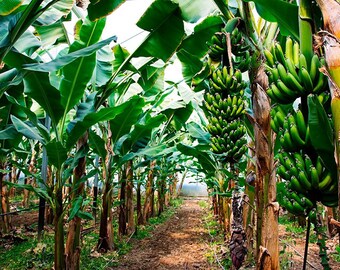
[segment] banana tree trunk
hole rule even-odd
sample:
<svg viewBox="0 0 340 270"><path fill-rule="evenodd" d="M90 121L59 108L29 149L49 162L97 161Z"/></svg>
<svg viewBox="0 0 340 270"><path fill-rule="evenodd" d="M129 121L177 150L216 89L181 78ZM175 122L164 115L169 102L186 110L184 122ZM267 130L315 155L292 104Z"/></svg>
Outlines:
<svg viewBox="0 0 340 270"><path fill-rule="evenodd" d="M340 22L339 18L340 8L340 3L335 0L317 0L317 1L322 13L324 21L324 27L326 31L321 32L321 42L323 45L325 52L325 58L328 70L326 71L329 75L329 84L332 96L331 105L335 131L336 155L336 160L338 168L338 182L340 183ZM338 186L338 193L339 207L338 211L340 214L340 184Z"/></svg>
<svg viewBox="0 0 340 270"><path fill-rule="evenodd" d="M114 246L113 239L113 234L112 213L112 188L111 181L112 173L111 169L108 165L106 168L108 168L104 175L105 182L104 183L104 188L102 198L102 207L100 219L99 239L97 245L97 250L100 252L105 253L111 250L113 250Z"/></svg>
<svg viewBox="0 0 340 270"><path fill-rule="evenodd" d="M166 186L166 182L165 178L161 177L163 178L159 179L158 188L158 215L159 217L164 210L165 204L165 198Z"/></svg>
<svg viewBox="0 0 340 270"><path fill-rule="evenodd" d="M126 171L127 176L126 195L126 210L128 227L127 229L127 233L130 234L134 233L135 228L134 219L134 214L133 195L133 186L134 188L133 181L133 161L131 160L127 162L127 166Z"/></svg>
<svg viewBox="0 0 340 270"><path fill-rule="evenodd" d="M136 196L137 212L137 225L139 225L143 224L143 214L142 209L141 192L141 183L140 180L137 184Z"/></svg>
<svg viewBox="0 0 340 270"><path fill-rule="evenodd" d="M10 211L9 202L9 193L7 185L6 186L3 182L5 177L5 174L0 171L0 196L1 210L1 214L5 214L9 212ZM11 220L9 215L3 215L5 216L1 216L1 225L0 229L1 229L3 233L7 233L10 231L11 227ZM0 169L4 170L6 167L6 163L1 161L0 165Z"/></svg>
<svg viewBox="0 0 340 270"><path fill-rule="evenodd" d="M55 187L55 199L54 218L54 227L55 233L54 242L55 240L54 247L54 268L57 269L64 270L65 268L65 257L64 252L65 254L64 235L64 224L63 220L64 214L63 206L62 189L61 180L61 176L59 171L57 171L56 174L56 181L57 183Z"/></svg>
<svg viewBox="0 0 340 270"><path fill-rule="evenodd" d="M265 90L268 86L268 80L263 65L260 65L249 77L254 79L251 82L252 99L254 115L254 129L255 141L256 179L255 185L257 218L256 227L256 241L257 269L270 269L274 270L279 269L278 223L278 214L279 206L276 200L276 180L274 172L274 167L272 134L270 124L270 101Z"/></svg>
<svg viewBox="0 0 340 270"><path fill-rule="evenodd" d="M69 227L65 251L66 263L66 269L75 270L80 269L80 259L81 243L80 239L81 225L81 218L76 216L69 222ZM86 171L86 155L80 158L76 167L73 173L72 193L71 198L73 200L83 195L85 186L84 182L81 182L81 178L85 175ZM88 136L87 132L77 141L77 151L79 151L87 146ZM71 205L72 210L73 205Z"/></svg>
<svg viewBox="0 0 340 270"><path fill-rule="evenodd" d="M126 214L126 180L127 182L126 175L126 169L124 166L121 171L121 175L120 184L121 184L119 196L120 203L119 206L119 211L118 230L119 236L125 235L127 234L127 230L126 221L127 221Z"/></svg>
<svg viewBox="0 0 340 270"><path fill-rule="evenodd" d="M186 177L188 170L186 167L185 170L183 173L179 186L176 193L177 193L177 197L179 197L182 189L183 187L184 181Z"/></svg>
<svg viewBox="0 0 340 270"><path fill-rule="evenodd" d="M146 188L145 195L145 200L143 210L143 224L146 224L149 217L150 217L153 207L153 192L154 178L153 171L156 164L156 163L155 159L154 161L151 161L149 170L147 178Z"/></svg>

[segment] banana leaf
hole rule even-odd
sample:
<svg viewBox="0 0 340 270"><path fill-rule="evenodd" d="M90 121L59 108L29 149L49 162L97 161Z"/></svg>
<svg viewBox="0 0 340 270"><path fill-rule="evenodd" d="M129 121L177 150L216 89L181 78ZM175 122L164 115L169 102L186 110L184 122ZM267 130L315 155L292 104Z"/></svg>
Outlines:
<svg viewBox="0 0 340 270"><path fill-rule="evenodd" d="M270 22L277 22L279 25L281 34L285 36L289 35L293 37L297 40L299 40L298 10L298 6L296 4L292 4L286 1L278 0L243 0L246 2L254 2L257 11L261 17ZM216 2L221 0L213 0Z"/></svg>
<svg viewBox="0 0 340 270"><path fill-rule="evenodd" d="M326 168L332 173L332 177L336 178L337 172L337 168L334 156L335 151L334 140L334 136L333 129L330 123L331 120L328 117L323 107L316 96L312 95L309 95L307 100L308 102L308 123L310 130L310 134L311 142L317 153L321 158Z"/></svg>
<svg viewBox="0 0 340 270"><path fill-rule="evenodd" d="M96 1L91 1L87 9L88 13L88 15L91 21L94 21L98 19L106 16L113 12L116 9L127 0L98 0Z"/></svg>
<svg viewBox="0 0 340 270"><path fill-rule="evenodd" d="M18 8L20 7L24 0L8 0L4 0L0 2L0 16L5 16L13 12Z"/></svg>

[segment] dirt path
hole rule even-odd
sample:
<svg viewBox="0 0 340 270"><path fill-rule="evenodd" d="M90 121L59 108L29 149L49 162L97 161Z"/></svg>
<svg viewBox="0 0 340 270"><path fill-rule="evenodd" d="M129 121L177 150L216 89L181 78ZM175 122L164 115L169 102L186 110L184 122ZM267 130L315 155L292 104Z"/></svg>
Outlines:
<svg viewBox="0 0 340 270"><path fill-rule="evenodd" d="M154 269L213 269L206 260L205 253L207 249L207 244L209 240L209 235L203 225L202 218L204 211L198 204L199 200L194 199L190 200L184 200L183 204L171 219L161 225L154 231L152 236L145 239L133 242L133 249L121 259L119 266L112 269L127 269L131 270Z"/></svg>

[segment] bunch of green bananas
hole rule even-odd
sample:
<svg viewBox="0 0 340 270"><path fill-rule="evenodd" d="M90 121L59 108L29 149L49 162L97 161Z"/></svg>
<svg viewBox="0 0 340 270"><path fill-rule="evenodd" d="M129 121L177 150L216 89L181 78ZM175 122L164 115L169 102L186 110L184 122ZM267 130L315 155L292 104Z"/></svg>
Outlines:
<svg viewBox="0 0 340 270"><path fill-rule="evenodd" d="M237 27L231 32L231 36L230 38L232 46L232 53L236 56L244 56L246 52L249 52L250 48L250 46L246 41L244 37L242 32Z"/></svg>
<svg viewBox="0 0 340 270"><path fill-rule="evenodd" d="M302 216L306 216L315 206L315 202L311 201L308 197L300 193L298 193L292 190L289 190L289 192L284 193L281 202L281 204L286 210L295 215Z"/></svg>
<svg viewBox="0 0 340 270"><path fill-rule="evenodd" d="M270 50L265 49L264 54L266 58L266 67L269 79L270 86L267 90L268 96L274 101L281 104L286 104L294 102L298 98L302 96L306 96L311 93L318 94L324 91L327 86L327 79L323 73L318 70L324 63L324 59L320 59L318 55L314 54L309 64L304 55L299 50L299 44L288 37L286 40L286 48L284 53L280 43L275 43Z"/></svg>
<svg viewBox="0 0 340 270"><path fill-rule="evenodd" d="M217 32L212 36L210 41L207 42L208 47L209 45L209 49L208 53L210 57L213 61L220 61L220 60L222 56L227 50L226 33L222 31L223 32Z"/></svg>
<svg viewBox="0 0 340 270"><path fill-rule="evenodd" d="M221 122L222 120L226 123L220 123L221 126L224 126L228 124L226 121L235 119L245 114L245 106L243 98L235 95L234 96L228 95L224 98L220 93L211 94L206 92L205 97L204 106L210 113L212 115Z"/></svg>
<svg viewBox="0 0 340 270"><path fill-rule="evenodd" d="M338 185L337 181L326 168L322 162L321 158L318 155L315 162L306 154L302 151L292 153L280 152L278 155L280 165L277 168L277 173L281 178L286 180L288 189L298 193L306 197L312 201L319 201L327 206L333 206L337 205L337 193Z"/></svg>
<svg viewBox="0 0 340 270"><path fill-rule="evenodd" d="M242 80L242 74L240 70L235 70L231 68L229 69L225 66L222 68L218 68L212 71L212 73L211 77L209 81L210 83L210 87L214 89L212 90L215 92L219 92L224 96L231 94L231 95L236 94L243 96L245 87L246 87L246 83Z"/></svg>
<svg viewBox="0 0 340 270"><path fill-rule="evenodd" d="M225 65L223 68L218 68L213 70L210 76L210 88L204 96L204 105L209 123L206 128L212 136L211 139L211 149L214 153L219 154L223 157L225 161L238 161L247 150L247 141L245 137L246 129L240 119L245 114L244 89L246 85L242 80L242 73L238 70L234 71L232 68L228 69Z"/></svg>

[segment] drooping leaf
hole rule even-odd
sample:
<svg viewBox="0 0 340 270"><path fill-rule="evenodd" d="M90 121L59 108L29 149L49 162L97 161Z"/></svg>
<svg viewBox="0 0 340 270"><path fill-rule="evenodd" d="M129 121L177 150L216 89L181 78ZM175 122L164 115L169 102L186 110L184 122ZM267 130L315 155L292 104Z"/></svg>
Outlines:
<svg viewBox="0 0 340 270"><path fill-rule="evenodd" d="M180 9L178 5L170 1L156 0L149 7L137 23L137 26L149 32L150 33L140 47L138 47L134 53L135 57L142 56L147 57L151 56L161 59L165 62L171 57L181 42L185 35L183 21L181 17Z"/></svg>
<svg viewBox="0 0 340 270"><path fill-rule="evenodd" d="M41 188L37 188L32 186L33 185L23 184L18 184L6 181L5 183L10 187L12 187L24 189L28 190L33 192L40 197L44 198L52 205L54 205L50 202L52 202L52 198L48 195L47 191Z"/></svg>
<svg viewBox="0 0 340 270"><path fill-rule="evenodd" d="M66 16L69 14L75 2L75 0L60 0L48 8L45 12L41 14L37 20L41 25L49 25L54 23L60 19L61 17ZM50 0L44 0L44 4L46 4L50 2Z"/></svg>
<svg viewBox="0 0 340 270"><path fill-rule="evenodd" d="M4 129L0 131L0 140L2 140L13 139L18 136L18 132L14 126L12 125L10 125L8 126Z"/></svg>
<svg viewBox="0 0 340 270"><path fill-rule="evenodd" d="M47 47L61 43L66 43L67 39L64 26L62 22L61 21L57 21L56 23L48 25L42 25L44 26L39 25L35 26L35 28L40 39L44 47Z"/></svg>
<svg viewBox="0 0 340 270"><path fill-rule="evenodd" d="M90 113L94 112L95 110L95 104L96 92L94 92L87 96L85 101L80 103L77 107L76 111L76 115L75 115L73 120L69 123L67 127L67 131L70 132L73 128L76 123L83 120L85 116L86 116Z"/></svg>
<svg viewBox="0 0 340 270"><path fill-rule="evenodd" d="M30 139L37 140L42 143L43 143L44 145L45 141L40 132L37 128L30 123L29 122L25 122L21 120L13 115L11 115L11 120L14 126L18 132L22 134L26 137Z"/></svg>
<svg viewBox="0 0 340 270"><path fill-rule="evenodd" d="M46 63L36 64L37 63L31 64L25 64L23 69L27 70L45 72L50 72L58 70L65 66L69 66L69 68L79 68L79 63L83 58L91 56L93 57L94 52L111 42L116 40L116 36L114 36L84 48L75 51L59 57L51 61ZM87 63L83 61L82 64Z"/></svg>
<svg viewBox="0 0 340 270"><path fill-rule="evenodd" d="M193 77L202 70L203 64L201 60L197 57L195 56L183 49L181 49L177 54L178 58L181 62L182 66L182 73L186 83L190 86L192 85Z"/></svg>
<svg viewBox="0 0 340 270"><path fill-rule="evenodd" d="M134 125L133 129L128 135L122 147L125 151L125 153L128 151L132 150L132 147L141 139L147 138L151 136L151 132L156 128L160 126L166 119L166 117L162 114L152 117L148 112L138 123Z"/></svg>
<svg viewBox="0 0 340 270"><path fill-rule="evenodd" d="M84 117L83 121L78 121L70 132L66 144L67 148L71 148L75 144L79 137L83 135L86 130L95 124L104 121L109 121L113 119L118 115L126 111L132 106L141 102L142 98L138 96L134 96L128 101L118 106L114 107L103 108L96 112L91 113Z"/></svg>
<svg viewBox="0 0 340 270"><path fill-rule="evenodd" d="M332 173L332 177L336 177L337 173L337 169L335 160L334 155L335 148L334 143L333 130L330 124L330 120L327 115L323 107L316 96L312 95L308 95L308 123L310 130L310 137L312 144L316 151L323 161L324 164L328 170Z"/></svg>
<svg viewBox="0 0 340 270"><path fill-rule="evenodd" d="M115 58L114 56L113 66L114 70L117 70L125 61L130 55L130 53L124 48L119 44L118 43L115 47L114 45L113 51ZM136 69L131 63L127 63L125 66L126 71L127 70L136 71Z"/></svg>
<svg viewBox="0 0 340 270"><path fill-rule="evenodd" d="M201 22L195 26L194 31L192 34L185 38L180 46L179 51L183 49L184 50L194 56L200 59L207 53L209 48L207 43L215 33L220 31L224 24L221 17L216 15L214 16L210 16L206 18Z"/></svg>
<svg viewBox="0 0 340 270"><path fill-rule="evenodd" d="M0 16L5 16L11 13L16 10L16 9L20 7L24 0L3 0L1 1L0 2Z"/></svg>
<svg viewBox="0 0 340 270"><path fill-rule="evenodd" d="M28 72L24 78L25 93L36 101L47 113L50 117L53 123L56 125L61 117L64 111L60 101L60 92L50 84L49 80L48 73L42 72ZM26 64L36 63L34 60L17 52L10 51L4 59L4 62L10 66L21 70L23 65Z"/></svg>
<svg viewBox="0 0 340 270"><path fill-rule="evenodd" d="M85 89L88 82L91 78L96 62L96 56L97 55L93 54L88 56L79 58L71 63L65 66L62 70L63 74L63 78L60 84L61 104L65 107L64 115L76 105L80 100L84 94ZM80 39L75 41L70 47L69 53L71 53L89 46L96 43L100 39L103 29L105 25L105 19L101 19L95 22L85 19L80 31L79 37Z"/></svg>
<svg viewBox="0 0 340 270"><path fill-rule="evenodd" d="M94 21L98 19L106 16L113 12L116 9L127 0L91 0L89 5L87 9L90 20Z"/></svg>
<svg viewBox="0 0 340 270"><path fill-rule="evenodd" d="M103 160L106 157L107 153L105 146L105 141L98 135L95 132L91 131L89 133L89 144L90 146L96 154L98 154Z"/></svg>
<svg viewBox="0 0 340 270"><path fill-rule="evenodd" d="M82 211L78 211L76 215L77 216L82 219L88 220L92 220L95 218L90 213Z"/></svg>
<svg viewBox="0 0 340 270"><path fill-rule="evenodd" d="M106 84L110 78L113 72L113 67L112 62L114 58L113 55L111 48L108 46L104 46L104 47L98 50L97 53L97 59L95 72L96 74L96 83L100 86L102 86Z"/></svg>
<svg viewBox="0 0 340 270"><path fill-rule="evenodd" d="M73 200L72 200L71 204L70 215L69 213L68 221L72 220L76 215L82 206L83 201L83 197L82 196L78 196L78 197Z"/></svg>
<svg viewBox="0 0 340 270"><path fill-rule="evenodd" d="M185 155L190 156L197 158L203 169L207 172L211 172L216 170L215 166L216 162L215 161L207 152L199 150L194 147L188 145L182 144L184 143L180 143L178 144L177 145L177 149Z"/></svg>
<svg viewBox="0 0 340 270"><path fill-rule="evenodd" d="M178 3L181 10L181 13L184 20L190 23L195 23L200 19L207 16L209 14L215 10L216 10L216 6L211 1L201 0L194 0L196 1L188 0L175 0L174 2Z"/></svg>
<svg viewBox="0 0 340 270"><path fill-rule="evenodd" d="M54 139L46 144L45 147L47 152L48 160L49 164L53 165L58 169L60 169L67 158L67 149L60 143L62 142L57 141Z"/></svg>
<svg viewBox="0 0 340 270"><path fill-rule="evenodd" d="M290 35L294 37L295 39L299 40L298 11L298 7L296 4L292 4L286 1L278 0L244 0L247 2L251 1L255 3L256 9L260 16L266 20L270 22L278 22L280 29L281 34L286 36ZM213 0L216 1L223 1L221 0Z"/></svg>
<svg viewBox="0 0 340 270"><path fill-rule="evenodd" d="M113 144L117 142L120 137L130 132L132 126L135 124L142 113L143 112L143 108L145 104L144 100L141 98L139 99L131 99L127 102L130 102L130 107L127 108L110 121L111 137Z"/></svg>
<svg viewBox="0 0 340 270"><path fill-rule="evenodd" d="M30 56L41 46L41 43L32 32L28 30L29 31L24 32L15 44L14 47L16 49L20 52L22 53L26 53L29 57Z"/></svg>
<svg viewBox="0 0 340 270"><path fill-rule="evenodd" d="M202 129L198 124L194 122L191 122L187 124L187 128L189 132L189 133L193 138L197 139L199 143L205 144L209 144L210 142L210 134Z"/></svg>

